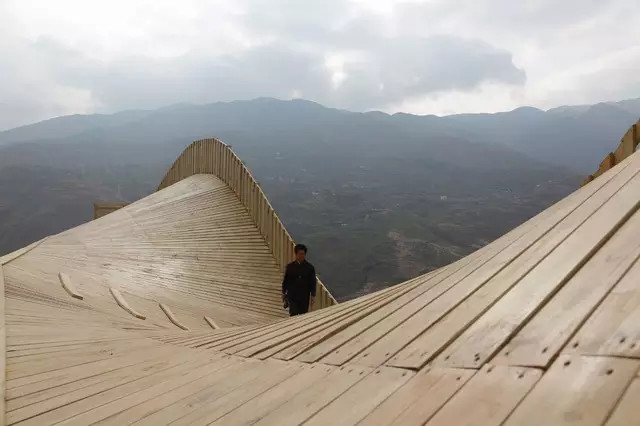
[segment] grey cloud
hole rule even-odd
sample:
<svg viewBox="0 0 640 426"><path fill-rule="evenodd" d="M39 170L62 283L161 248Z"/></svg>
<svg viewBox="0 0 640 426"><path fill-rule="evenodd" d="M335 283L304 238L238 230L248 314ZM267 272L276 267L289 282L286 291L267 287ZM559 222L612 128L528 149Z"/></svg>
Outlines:
<svg viewBox="0 0 640 426"><path fill-rule="evenodd" d="M281 45L271 45L256 47L235 56L228 55L209 57L206 52L193 52L181 57L162 60L140 57L126 57L110 62L101 62L88 59L79 52L71 51L50 41L41 41L38 45L39 54L48 65L58 80L66 85L90 90L96 98L111 109L156 107L178 102L209 102L219 100L245 99L261 96L290 97L294 90L311 93L317 97L328 90L331 77L324 67L322 55L300 51Z"/></svg>
<svg viewBox="0 0 640 426"><path fill-rule="evenodd" d="M281 0L271 1L247 0L247 11L239 25L256 40L263 41L252 48L230 55L215 55L205 50L194 50L183 56L163 59L140 56L120 56L108 61L91 58L52 39L43 38L29 45L22 45L19 52L5 52L4 60L23 67L33 67L35 61L40 71L39 83L43 88L56 87L89 94L91 101L105 112L135 108L152 108L179 102L194 102L201 103L268 96L287 98L296 95L333 106L360 109L381 108L405 99L451 90L470 90L488 81L512 85L523 85L526 73L514 65L510 53L478 40L467 40L449 36L413 37L385 37L379 30L381 24L374 15L353 16L350 4L344 0ZM348 60L345 65L346 78L338 87L333 87L331 73L325 66L326 55L345 51L357 51L359 60ZM45 96L26 90L19 91L25 105L41 103L47 106L46 111L58 111L52 105L66 102L49 89ZM0 126L43 118L37 114L29 116L26 106L22 112L17 111ZM18 73L0 84L20 86L20 77ZM8 106L0 104L0 116L7 115Z"/></svg>
<svg viewBox="0 0 640 426"><path fill-rule="evenodd" d="M139 57L121 58L116 62L104 63L86 59L81 53L72 51L49 41L40 41L37 46L39 56L55 74L57 80L68 86L90 90L94 97L112 109L154 107L181 101L196 102L253 98L259 96L290 97L295 93L303 97L332 105L361 109L380 108L389 103L434 92L450 90L470 90L486 80L518 85L524 83L525 73L513 65L510 54L479 41L470 41L449 37L440 36L427 38L370 39L370 46L360 46L365 58L365 62L349 63L344 67L348 78L335 89L331 86L332 76L324 63L325 59L323 50L303 50L281 43L260 46L233 56L208 57L206 52L193 52L185 56L168 60L156 60Z"/></svg>
<svg viewBox="0 0 640 426"><path fill-rule="evenodd" d="M343 84L343 91L340 95L343 102L350 102L355 107L379 106L409 98L449 90L470 90L487 81L516 85L524 84L526 76L525 72L514 65L510 53L493 47L480 41L464 40L446 36L436 36L427 38L402 38L382 40L378 48L369 52L371 56L369 61L347 68L348 77Z"/></svg>

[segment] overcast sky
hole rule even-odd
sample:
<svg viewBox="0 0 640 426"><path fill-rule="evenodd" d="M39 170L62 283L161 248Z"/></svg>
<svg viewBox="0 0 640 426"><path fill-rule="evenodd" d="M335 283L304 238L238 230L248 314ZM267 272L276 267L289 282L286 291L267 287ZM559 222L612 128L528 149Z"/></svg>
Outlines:
<svg viewBox="0 0 640 426"><path fill-rule="evenodd" d="M55 116L73 113L110 112L126 109L153 108L181 102L204 103L268 96L283 98L301 97L331 106L361 111L377 109L389 112L435 113L492 112L530 105L544 109L565 104L577 104L640 97L640 30L637 0L242 0L55 0L0 0L0 130Z"/></svg>

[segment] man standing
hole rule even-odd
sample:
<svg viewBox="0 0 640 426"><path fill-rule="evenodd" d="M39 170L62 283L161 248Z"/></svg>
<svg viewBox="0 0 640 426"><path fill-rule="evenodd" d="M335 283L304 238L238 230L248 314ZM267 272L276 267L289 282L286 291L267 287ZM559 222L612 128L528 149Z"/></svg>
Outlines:
<svg viewBox="0 0 640 426"><path fill-rule="evenodd" d="M307 252L306 246L302 244L297 244L294 249L295 255L295 260L288 264L285 271L282 287L283 300L285 308L288 304L289 310L291 316L307 313L314 300L316 289L316 275L314 266L305 259Z"/></svg>

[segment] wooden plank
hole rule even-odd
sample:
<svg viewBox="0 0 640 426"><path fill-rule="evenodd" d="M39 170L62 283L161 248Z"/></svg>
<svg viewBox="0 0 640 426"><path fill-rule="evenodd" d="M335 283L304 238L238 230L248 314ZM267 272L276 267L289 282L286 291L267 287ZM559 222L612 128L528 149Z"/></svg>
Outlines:
<svg viewBox="0 0 640 426"><path fill-rule="evenodd" d="M632 125L624 135L621 141L621 145L623 146L623 154L625 158L632 155L635 151L637 142L635 135L636 129L636 124Z"/></svg>
<svg viewBox="0 0 640 426"><path fill-rule="evenodd" d="M171 377L171 380L158 381L157 383L147 385L144 388L140 387L134 392L127 395L103 404L92 409L78 414L60 423L67 425L83 425L95 423L115 415L125 410L155 398L157 398L166 393L173 393L176 389L214 373L228 366L234 362L230 357L220 358L213 356L206 362L198 367L183 374Z"/></svg>
<svg viewBox="0 0 640 426"><path fill-rule="evenodd" d="M106 400L113 393L112 389L122 386L123 393L131 383L158 374L171 374L176 371L183 371L189 366L194 366L183 359L179 359L174 355L163 352L162 356L150 357L140 363L120 369L113 370L107 373L85 378L79 381L47 389L27 395L21 398L8 401L9 414L7 419L12 423L20 422L31 418L30 422L44 424L45 420L37 415L52 411L50 419L65 412L65 407L71 404L78 403L78 411L83 405L86 409L93 408L81 402L87 400L99 405L101 400Z"/></svg>
<svg viewBox="0 0 640 426"><path fill-rule="evenodd" d="M570 341L563 352L571 354L602 355L640 358L640 331L637 326L640 322L640 288L637 284L640 280L640 262L636 261L632 267L602 302Z"/></svg>
<svg viewBox="0 0 640 426"><path fill-rule="evenodd" d="M330 425L335 426L356 424L365 417L383 401L410 379L415 374L407 370L382 367L377 369L348 390L338 398L311 417L305 424L310 426L315 425L321 426Z"/></svg>
<svg viewBox="0 0 640 426"><path fill-rule="evenodd" d="M60 272L58 275L59 279L64 290L72 297L83 301L83 296L79 294L75 286L68 275L66 273Z"/></svg>
<svg viewBox="0 0 640 426"><path fill-rule="evenodd" d="M3 268L2 264L0 264L0 426L4 426L6 423L6 361L7 363L6 354L6 330L5 317L6 313L5 290L5 286Z"/></svg>
<svg viewBox="0 0 640 426"><path fill-rule="evenodd" d="M47 371L37 374L29 375L17 378L13 378L9 377L7 381L7 399L18 398L45 389L47 389L120 368L135 364L139 361L139 359L154 351L161 351L167 348L167 345L155 344L151 344L141 349L135 347L131 349L124 345L109 358L61 369L57 369L54 364L52 368ZM173 348L175 353L184 353L185 348ZM90 340L87 344L91 344Z"/></svg>
<svg viewBox="0 0 640 426"><path fill-rule="evenodd" d="M286 363L271 361L266 361L266 365L271 367L256 379L220 397L205 396L199 399L197 403L197 409L188 412L187 414L172 422L173 426L200 425L207 425L225 415L248 401L265 392L288 378L300 373L309 367L296 363Z"/></svg>
<svg viewBox="0 0 640 426"><path fill-rule="evenodd" d="M254 398L222 417L209 424L220 425L254 424L269 413L286 404L290 411L292 407L290 400L307 389L313 388L327 378L333 369L327 366L313 365L290 378L280 383Z"/></svg>
<svg viewBox="0 0 640 426"><path fill-rule="evenodd" d="M26 426L37 426L45 424L62 424L87 422L87 419L92 419L86 414L95 411L93 421L97 421L116 413L126 408L115 404L122 399L141 392L157 390L157 386L163 386L167 387L171 384L180 385L177 381L196 371L203 371L215 360L221 358L214 356L202 357L184 359L167 369L148 376L141 375L102 392L80 399L73 398L69 404L55 404L58 408L42 411L38 408L39 404L34 404L24 408L31 408L33 412L21 414L25 419L22 424ZM122 402L131 401L127 399Z"/></svg>
<svg viewBox="0 0 640 426"><path fill-rule="evenodd" d="M588 188L583 188L547 210L545 216L541 214L528 232L483 267L481 271L491 268L488 272L503 268L483 284L488 274L467 278L425 310L411 319L402 329L398 329L395 335L389 335L378 344L393 350L392 339L396 336L402 344L402 336L412 336L421 330L427 330L390 360L387 365L409 368L419 368L435 357L483 314L504 294L529 272L595 211L605 201L595 202L591 199L594 193L599 194L604 190L608 196L616 192L617 186L609 186L608 178L604 177ZM628 179L635 171L621 165L618 172L625 172L621 178ZM407 330L411 324L416 331ZM468 296L469 292L475 289L474 293Z"/></svg>
<svg viewBox="0 0 640 426"><path fill-rule="evenodd" d="M500 425L536 383L542 374L540 370L527 368L486 365L473 376L452 399L447 402L425 425L432 426L440 425L445 426L470 426L481 425L485 426ZM550 425L555 423L540 422L536 425Z"/></svg>
<svg viewBox="0 0 640 426"><path fill-rule="evenodd" d="M343 368L335 368L331 374L324 379L316 382L314 384L299 392L285 403L281 405L264 416L255 423L256 425L291 426L297 425L302 423L317 412L365 377L371 372L371 369L355 366L351 366ZM290 408L295 406L295 411Z"/></svg>
<svg viewBox="0 0 640 426"><path fill-rule="evenodd" d="M334 346L329 354L321 359L324 364L342 365L387 335L394 329L406 321L430 303L480 266L486 258L490 258L493 252L489 252L483 257L462 265L459 269L452 269L443 274L437 276L430 280L426 291L378 323L374 322L372 317L355 326L365 330L339 347ZM334 343L328 341L314 349L314 352L321 350L326 346ZM346 333L351 332L347 328ZM362 365L369 365L363 362Z"/></svg>
<svg viewBox="0 0 640 426"><path fill-rule="evenodd" d="M0 265L8 264L10 262L20 257L34 249L40 245L49 238L48 236L29 245L0 257Z"/></svg>
<svg viewBox="0 0 640 426"><path fill-rule="evenodd" d="M511 336L543 306L610 237L640 206L640 177L635 175L599 209L592 215L560 245L555 249L514 287L495 304L440 355L440 362L447 366L470 367L481 365L494 355ZM597 193L596 198L601 194Z"/></svg>
<svg viewBox="0 0 640 426"><path fill-rule="evenodd" d="M424 277L409 281L387 293L383 297L372 299L372 304L361 305L357 311L351 315L341 310L339 319L320 329L316 328L308 331L307 335L302 335L300 339L291 340L273 348L274 352L269 355L278 359L289 360L301 355L316 345L336 335L353 324L360 321L376 321L376 317L383 318L389 315L397 308L407 303L414 297L427 289L420 286L434 274L428 274ZM308 353L305 358L305 362L315 361L322 356L315 355L315 360L312 354ZM357 331L357 326L350 329L349 333L355 335ZM344 341L348 340L345 333L339 335Z"/></svg>
<svg viewBox="0 0 640 426"><path fill-rule="evenodd" d="M139 313L130 306L124 298L118 289L110 287L110 291L118 305L127 312L133 316L143 320L147 317Z"/></svg>
<svg viewBox="0 0 640 426"><path fill-rule="evenodd" d="M23 395L20 397L7 400L7 410L13 412L14 419L19 416L18 410L38 403L38 409L44 412L57 407L65 405L73 401L88 397L141 377L151 374L157 370L162 371L186 362L184 357L176 356L176 351L170 351L168 347L167 350L148 352L135 361L136 363L132 364L91 376L81 378L75 381L62 384ZM26 414L22 419L29 418Z"/></svg>
<svg viewBox="0 0 640 426"><path fill-rule="evenodd" d="M235 382L237 376L240 379L244 371L251 368L252 364L238 358L234 359L229 359L229 363L211 374L203 375L195 380L166 393L142 403L131 407L119 413L102 420L99 424L119 426L125 424L129 425L139 420L144 422L156 413L164 408L182 400L187 399L203 391L209 392L213 389L220 390L234 388L229 384ZM168 419L164 416L161 422L156 417L156 424L161 423L168 424Z"/></svg>
<svg viewBox="0 0 640 426"><path fill-rule="evenodd" d="M638 258L640 254L640 240L637 233L640 228L640 214L636 213L569 281L533 318L513 339L492 362L502 364L547 367L574 332L586 319Z"/></svg>
<svg viewBox="0 0 640 426"><path fill-rule="evenodd" d="M258 356L262 358L273 355L279 351L299 342L306 338L315 336L319 338L324 336L324 330L338 329L346 327L347 323L352 323L367 317L366 313L374 310L393 300L394 296L404 288L400 287L388 293L375 294L364 303L345 305L339 309L327 311L325 315L320 315L306 326L299 321L291 321L292 326L290 331L283 329L275 329L268 339L261 338L246 344L233 348L233 353L243 356Z"/></svg>
<svg viewBox="0 0 640 426"><path fill-rule="evenodd" d="M211 328L215 329L219 329L220 327L216 324L214 320L207 316L204 316L203 318Z"/></svg>
<svg viewBox="0 0 640 426"><path fill-rule="evenodd" d="M604 422L635 375L640 365L640 361L619 358L599 357L586 357L561 355L549 370L504 424L514 426L570 424L583 426L600 425Z"/></svg>
<svg viewBox="0 0 640 426"><path fill-rule="evenodd" d="M467 369L425 368L419 372L403 386L394 393L360 422L358 426L382 426L386 425L407 426L413 425L421 426L430 418L474 375L475 370Z"/></svg>
<svg viewBox="0 0 640 426"><path fill-rule="evenodd" d="M140 419L132 422L138 426L153 426L159 424L167 424L186 416L222 398L236 390L255 380L255 386L259 388L260 378L274 374L274 372L283 371L291 372L285 364L260 363L252 360L238 359L239 365L224 370L224 374L216 375L218 380L205 388L174 402L168 402L155 411L149 409L140 414ZM137 410L139 406L131 408Z"/></svg>
<svg viewBox="0 0 640 426"><path fill-rule="evenodd" d="M632 382L623 395L621 399L606 423L606 426L629 426L637 423L639 419L638 415L640 403L640 379L636 378Z"/></svg>
<svg viewBox="0 0 640 426"><path fill-rule="evenodd" d="M494 255L485 257L482 264L454 285L449 284L433 301L411 316L408 320L387 333L388 324L384 324L382 337L355 358L353 362L369 366L380 365L409 343L409 347L401 354L392 358L388 365L403 367L418 368L438 353L440 349L452 339L459 327L463 328L473 321L488 305L511 286L547 254L548 247L554 248L557 244L584 219L573 218L569 229L565 229L566 225L562 221L602 186L609 182L603 178L603 182L598 183L591 187L577 192L527 223L511 235ZM433 334L429 331L414 343L410 342L460 303L472 293L471 302L464 302L460 308L465 310L464 314L456 312L444 318L450 322L454 321L461 325L439 327ZM561 231L549 232L559 222ZM534 251L537 255L524 256L527 250ZM586 218L594 208L579 217ZM624 176L627 180L636 170ZM489 284L482 286L489 280Z"/></svg>
<svg viewBox="0 0 640 426"><path fill-rule="evenodd" d="M167 315L168 319L175 325L180 328L184 330L190 330L186 326L179 322L173 313L168 306L162 303L159 303L159 306L163 312Z"/></svg>

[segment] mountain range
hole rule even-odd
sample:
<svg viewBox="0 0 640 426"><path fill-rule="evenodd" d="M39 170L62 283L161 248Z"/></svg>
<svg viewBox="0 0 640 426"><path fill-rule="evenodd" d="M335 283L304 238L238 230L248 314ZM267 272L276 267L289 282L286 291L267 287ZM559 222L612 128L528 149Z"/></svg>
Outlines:
<svg viewBox="0 0 640 426"><path fill-rule="evenodd" d="M465 114L441 117L375 112L359 113L329 108L304 100L285 101L265 98L203 105L180 104L155 110L66 116L0 132L0 254L91 219L93 201L134 201L153 191L172 162L192 140L214 136L230 144L251 169L295 239L307 243L319 274L339 298L346 298L397 282L443 265L491 241L577 188L584 176L594 171L605 154L615 148L624 131L640 117L640 99L583 106L567 106L545 111L527 107L496 114Z"/></svg>

